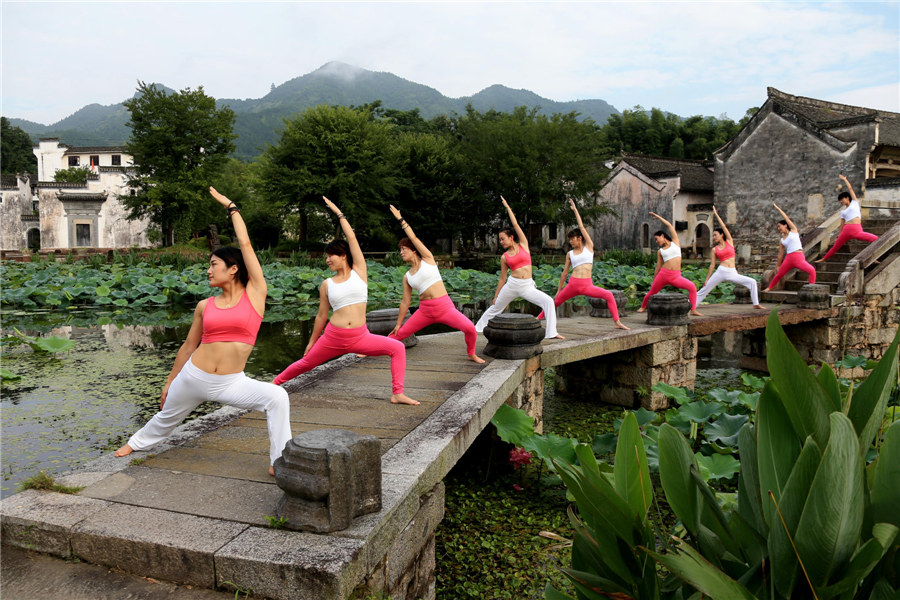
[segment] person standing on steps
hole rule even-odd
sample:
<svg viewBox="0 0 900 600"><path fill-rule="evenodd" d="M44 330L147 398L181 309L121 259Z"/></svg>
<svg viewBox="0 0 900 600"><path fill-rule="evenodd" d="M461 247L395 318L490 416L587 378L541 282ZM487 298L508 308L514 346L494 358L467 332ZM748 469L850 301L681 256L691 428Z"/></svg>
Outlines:
<svg viewBox="0 0 900 600"><path fill-rule="evenodd" d="M116 457L124 457L136 450L148 449L167 438L175 428L201 403L210 400L231 406L266 412L269 440L269 474L274 475L272 464L281 454L291 436L288 394L282 387L248 378L243 371L254 345L265 309L267 287L262 268L250 242L246 226L237 207L226 197L210 187L210 194L228 211L240 248L225 247L215 250L211 255L207 272L209 285L221 289L223 293L198 302L187 338L177 353L175 362L160 396L160 411L114 453Z"/></svg>
<svg viewBox="0 0 900 600"><path fill-rule="evenodd" d="M713 230L714 250L710 258L710 265L704 286L697 292L697 302L702 303L705 298L718 284L726 281L746 287L750 290L751 299L754 309L764 309L759 303L757 282L752 278L738 274L736 267L735 250L732 237L726 225L713 206L713 213L720 226ZM718 260L720 264L718 268L714 267Z"/></svg>
<svg viewBox="0 0 900 600"><path fill-rule="evenodd" d="M854 240L872 242L877 240L878 236L864 231L861 222L861 212L859 203L851 184L844 175L838 175L848 189L838 195L838 200L844 208L841 212L841 227L839 235L834 244L823 257L815 262L820 263L830 259L847 241Z"/></svg>
<svg viewBox="0 0 900 600"><path fill-rule="evenodd" d="M605 300L612 316L615 329L631 330L621 322L614 296L608 291L593 284L592 279L592 272L594 253L593 241L583 223L574 200L569 199L569 203L576 217L578 228L570 231L567 237L572 249L567 253L564 266L554 301L556 308L574 296L583 295L593 298L601 298ZM571 266L572 275L566 285L566 277ZM537 318L541 320L544 316L543 311Z"/></svg>
<svg viewBox="0 0 900 600"><path fill-rule="evenodd" d="M279 385L335 357L350 353L357 353L368 356L390 355L392 387L391 403L414 405L421 404L403 393L406 365L406 356L404 344L398 340L369 333L366 323L367 287L367 268L364 256L352 228L343 214L330 200L323 196L326 206L337 216L346 240L334 240L325 246L326 264L336 275L322 282L320 289L320 302L310 339L302 359L293 363L275 378L274 384ZM332 310L330 320L328 314Z"/></svg>
<svg viewBox="0 0 900 600"><path fill-rule="evenodd" d="M403 295L399 309L398 320L389 337L402 340L429 325L439 323L455 328L463 332L469 360L479 364L486 362L476 354L476 345L477 335L474 324L456 308L448 294L433 255L419 239L394 206L390 205L390 211L397 220L408 237L402 238L399 243L400 255L403 261L409 264L411 269L403 277ZM419 307L404 325L403 320L410 306L413 288L418 293L420 302Z"/></svg>
<svg viewBox="0 0 900 600"><path fill-rule="evenodd" d="M777 272L764 291L769 293L775 286L790 270L795 268L808 273L810 284L814 284L816 280L816 269L806 261L798 229L783 210L773 201L773 205L784 218L775 225L781 237L781 247L779 248Z"/></svg>
<svg viewBox="0 0 900 600"><path fill-rule="evenodd" d="M681 250L678 235L672 224L654 212L649 212L651 216L664 224L670 232L659 230L653 235L659 247L657 263L651 288L645 296L640 307L636 312L645 312L650 297L658 292L667 285L688 290L691 307L690 314L697 316L703 316L697 309L697 292L695 284L682 276L681 266L682 262Z"/></svg>
<svg viewBox="0 0 900 600"><path fill-rule="evenodd" d="M551 297L538 289L532 277L532 265L528 242L513 213L506 200L501 195L501 200L508 213L512 226L501 229L498 235L499 244L506 250L501 257L501 272L496 292L491 305L483 314L476 324L476 331L481 333L492 318L500 314L514 300L519 297L541 307L546 314L545 338L566 339L557 332L555 306Z"/></svg>

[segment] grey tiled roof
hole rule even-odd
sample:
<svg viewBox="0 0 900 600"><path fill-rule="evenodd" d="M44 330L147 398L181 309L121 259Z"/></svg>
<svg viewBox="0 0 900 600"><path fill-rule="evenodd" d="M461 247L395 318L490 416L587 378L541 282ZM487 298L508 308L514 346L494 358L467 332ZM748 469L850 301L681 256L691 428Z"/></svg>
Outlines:
<svg viewBox="0 0 900 600"><path fill-rule="evenodd" d="M685 191L705 191L712 192L714 188L714 177L713 172L707 165L707 161L700 160L680 159L623 153L622 160L640 171L649 177L657 178L677 176L681 176L681 189Z"/></svg>
<svg viewBox="0 0 900 600"><path fill-rule="evenodd" d="M89 146L87 147L68 147L65 154L77 154L100 153L125 153L125 146Z"/></svg>

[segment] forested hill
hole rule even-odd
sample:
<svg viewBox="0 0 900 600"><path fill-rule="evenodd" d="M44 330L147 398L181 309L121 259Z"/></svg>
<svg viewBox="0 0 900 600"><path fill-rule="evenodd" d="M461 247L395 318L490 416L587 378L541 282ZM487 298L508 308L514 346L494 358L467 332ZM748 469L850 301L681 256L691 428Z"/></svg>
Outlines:
<svg viewBox="0 0 900 600"><path fill-rule="evenodd" d="M238 135L236 157L244 159L256 157L267 143L277 142L283 119L309 107L322 104L339 105L362 105L381 100L383 107L405 111L417 108L426 120L441 114L462 114L469 103L477 110L509 111L518 106L537 108L544 114L579 112L582 119L590 118L602 126L610 115L619 113L614 107L602 100L594 99L560 102L541 97L527 90L515 90L496 84L468 97L450 98L427 86L406 80L390 73L370 71L338 62L331 62L312 72L275 87L264 97L257 99L219 99L217 104L230 106L236 113L235 131ZM59 137L69 145L122 145L129 136L127 109L121 103L107 106L96 104L85 106L68 117L50 126L10 117L10 124L21 128L36 141L38 137Z"/></svg>

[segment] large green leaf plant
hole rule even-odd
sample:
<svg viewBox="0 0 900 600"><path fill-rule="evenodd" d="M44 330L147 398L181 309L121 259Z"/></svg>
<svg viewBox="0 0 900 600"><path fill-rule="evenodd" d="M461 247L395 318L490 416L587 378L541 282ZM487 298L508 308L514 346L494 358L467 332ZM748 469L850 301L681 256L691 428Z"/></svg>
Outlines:
<svg viewBox="0 0 900 600"><path fill-rule="evenodd" d="M697 459L683 433L666 423L658 431L660 481L668 502L687 533L668 548L657 548L658 540L648 526L647 498L652 498L643 444L633 414L625 418L617 449L614 477L604 473L585 444L576 448L579 464L552 458L578 507L570 513L576 532L573 548L573 569L566 574L575 582L578 600L601 598L692 598L773 600L795 598L855 600L900 598L900 424L882 428L890 391L898 384L898 334L876 368L861 384L844 392L832 368L826 364L815 375L792 346L773 311L766 328L767 361L771 377L761 392L754 422L743 425L737 437L741 461L736 507L722 507L701 473ZM867 465L865 456L874 442L881 446L877 459ZM670 573L664 580L647 562L650 556ZM567 597L548 585L544 597L555 600ZM674 585L672 575L683 583Z"/></svg>

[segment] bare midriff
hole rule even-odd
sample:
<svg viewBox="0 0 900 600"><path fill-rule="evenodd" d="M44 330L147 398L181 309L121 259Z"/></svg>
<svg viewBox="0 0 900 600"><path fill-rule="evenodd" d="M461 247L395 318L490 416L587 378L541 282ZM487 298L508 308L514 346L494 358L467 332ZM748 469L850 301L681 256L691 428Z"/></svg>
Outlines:
<svg viewBox="0 0 900 600"><path fill-rule="evenodd" d="M420 301L425 300L429 300L439 298L448 295L443 281L438 281L427 288L419 297Z"/></svg>
<svg viewBox="0 0 900 600"><path fill-rule="evenodd" d="M528 279L532 277L532 267L530 264L510 271L510 276L515 278L524 279Z"/></svg>
<svg viewBox="0 0 900 600"><path fill-rule="evenodd" d="M592 264L583 264L577 266L573 268L572 273L572 277L579 278L592 278Z"/></svg>
<svg viewBox="0 0 900 600"><path fill-rule="evenodd" d="M345 306L333 312L329 320L332 325L336 327L346 329L360 327L366 324L366 303L362 302Z"/></svg>
<svg viewBox="0 0 900 600"><path fill-rule="evenodd" d="M214 342L212 343L200 344L191 356L191 362L198 368L207 373L224 375L243 372L254 345L241 342Z"/></svg>

